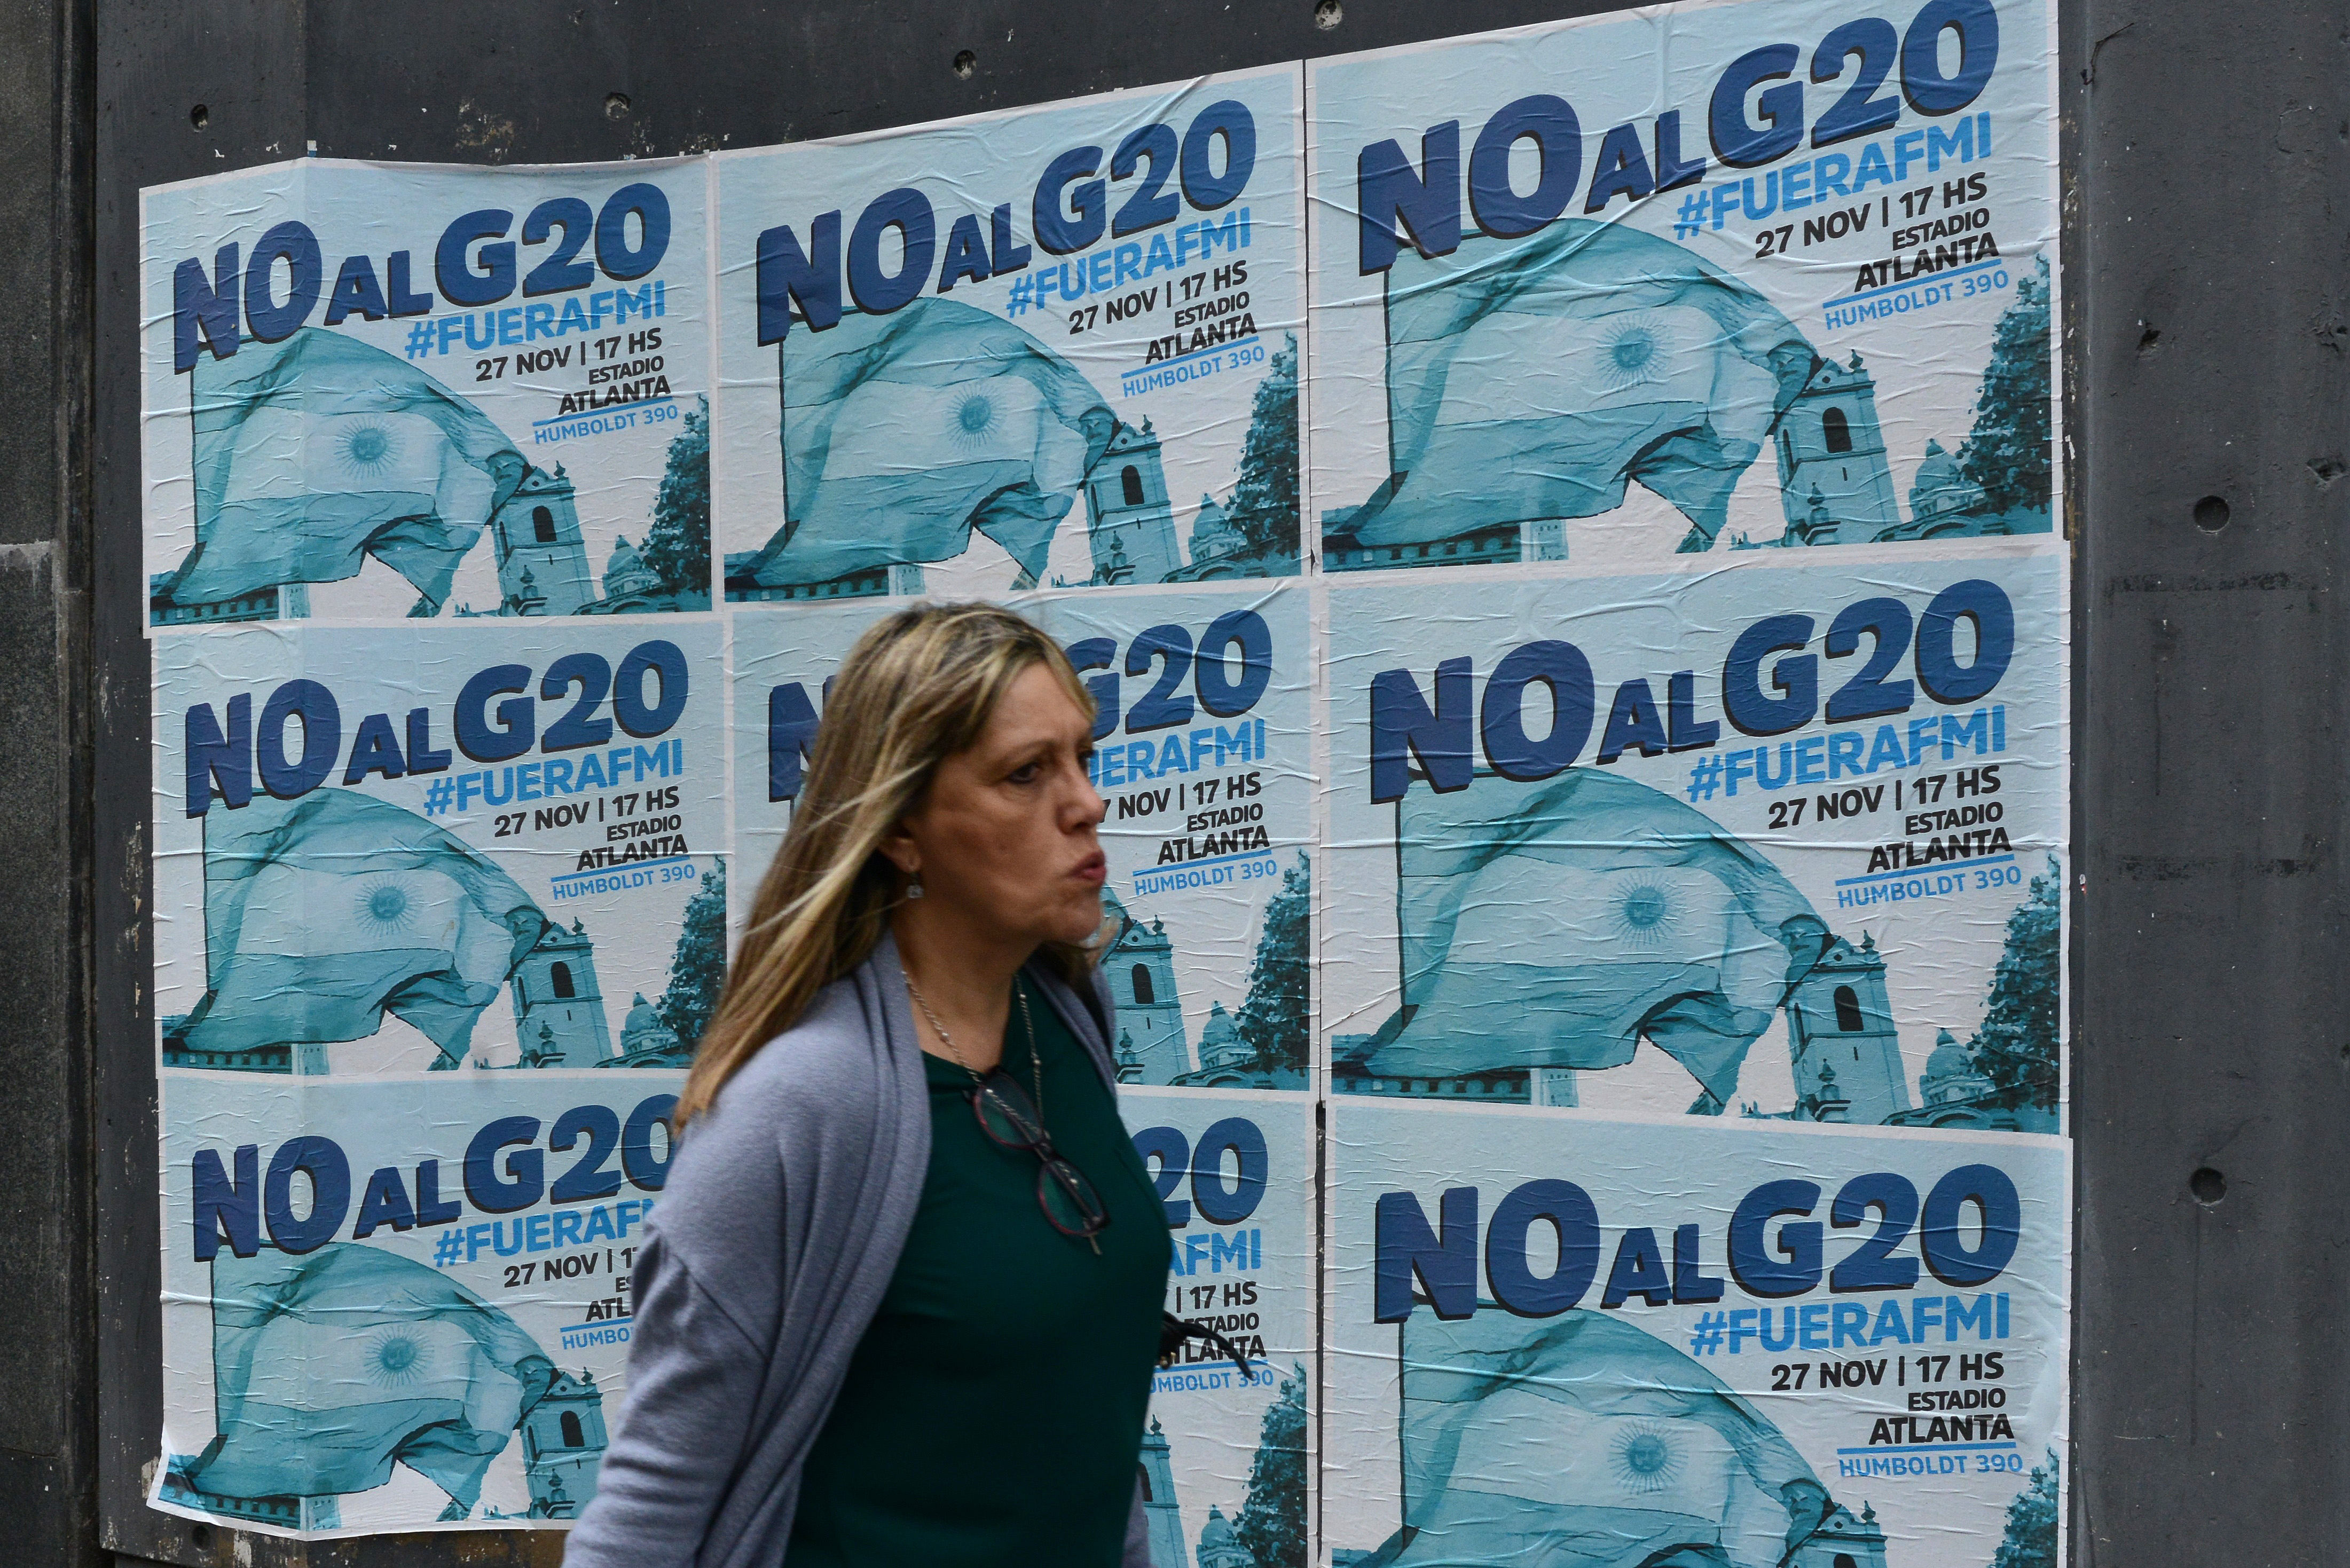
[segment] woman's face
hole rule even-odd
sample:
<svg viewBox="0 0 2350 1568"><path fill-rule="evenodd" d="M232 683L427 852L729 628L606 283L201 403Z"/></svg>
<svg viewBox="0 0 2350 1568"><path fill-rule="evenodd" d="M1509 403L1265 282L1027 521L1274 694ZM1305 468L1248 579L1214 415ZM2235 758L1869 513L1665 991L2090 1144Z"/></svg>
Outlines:
<svg viewBox="0 0 2350 1568"><path fill-rule="evenodd" d="M939 912L967 911L991 929L1026 946L1047 941L1081 942L1092 938L1102 920L1100 892L1107 870L1096 832L1107 807L1087 777L1092 723L1047 667L1038 662L1014 680L973 746L942 761L920 807L905 819L902 834L883 847L902 869L918 869L926 899L940 900Z"/></svg>

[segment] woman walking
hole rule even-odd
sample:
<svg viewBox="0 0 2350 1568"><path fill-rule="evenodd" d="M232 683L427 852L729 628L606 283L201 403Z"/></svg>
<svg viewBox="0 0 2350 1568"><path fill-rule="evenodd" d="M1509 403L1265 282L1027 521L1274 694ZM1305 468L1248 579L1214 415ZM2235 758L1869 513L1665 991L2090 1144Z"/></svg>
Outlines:
<svg viewBox="0 0 2350 1568"><path fill-rule="evenodd" d="M1106 866L1096 835L1105 805L1087 780L1094 705L1057 645L1021 618L993 606L919 606L889 617L858 640L835 680L788 835L769 872L675 1115L681 1141L635 1271L629 1389L593 1500L568 1540L568 1568L1148 1568L1136 1478L1170 1254L1163 1210L1114 1107L1110 1002L1092 966Z"/></svg>

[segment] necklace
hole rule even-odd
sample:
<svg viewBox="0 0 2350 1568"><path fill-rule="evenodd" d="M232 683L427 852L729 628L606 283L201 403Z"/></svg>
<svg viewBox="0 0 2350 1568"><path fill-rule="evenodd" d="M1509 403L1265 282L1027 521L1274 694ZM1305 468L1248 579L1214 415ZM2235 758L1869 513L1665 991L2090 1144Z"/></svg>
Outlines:
<svg viewBox="0 0 2350 1568"><path fill-rule="evenodd" d="M1001 1147L1024 1149L1039 1160L1035 1198L1046 1221L1063 1235L1086 1241L1098 1257L1101 1249L1097 1236L1108 1219L1098 1198L1079 1170L1055 1151L1044 1126L1041 1062L1030 1006L1024 989L1014 980L1014 992L1027 1035L1035 1100L1024 1106L1015 1080L1001 1066L983 1075L965 1059L909 973L905 976L910 994L938 1035L948 1055L972 1081L966 1094L983 1134Z"/></svg>
<svg viewBox="0 0 2350 1568"><path fill-rule="evenodd" d="M946 1049L951 1060L970 1075L975 1084L984 1082L984 1076L966 1061L909 971L902 971L910 995ZM1014 998L1018 1004L1028 1043L1032 1069L1032 1084L1038 1119L1042 1121L1045 1112L1041 1084L1041 1062L1033 1025L1033 1019L1024 992L1014 979Z"/></svg>

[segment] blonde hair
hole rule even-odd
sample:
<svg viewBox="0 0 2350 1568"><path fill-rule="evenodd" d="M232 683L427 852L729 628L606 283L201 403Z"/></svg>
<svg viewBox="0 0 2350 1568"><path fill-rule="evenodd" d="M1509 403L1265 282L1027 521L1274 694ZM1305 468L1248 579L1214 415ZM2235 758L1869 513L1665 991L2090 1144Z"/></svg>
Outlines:
<svg viewBox="0 0 2350 1568"><path fill-rule="evenodd" d="M671 1119L679 1130L708 1109L722 1088L758 1051L796 1022L820 990L854 971L879 945L908 880L878 847L919 805L942 761L974 745L1006 690L1032 666L1043 663L1088 717L1094 701L1057 643L1021 617L993 605L921 603L894 614L868 629L850 650L830 690L787 835L758 888L748 927ZM1047 943L1044 954L1067 979L1079 980L1094 960L1093 950L1075 944Z"/></svg>

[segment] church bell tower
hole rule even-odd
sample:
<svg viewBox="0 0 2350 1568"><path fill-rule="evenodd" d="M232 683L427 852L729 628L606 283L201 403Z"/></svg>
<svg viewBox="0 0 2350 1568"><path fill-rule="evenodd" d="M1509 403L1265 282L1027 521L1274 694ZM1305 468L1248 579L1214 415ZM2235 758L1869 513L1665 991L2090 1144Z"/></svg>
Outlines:
<svg viewBox="0 0 2350 1568"><path fill-rule="evenodd" d="M1142 1440L1139 1459L1139 1478L1145 1511L1149 1556L1152 1568L1191 1568L1190 1556L1185 1542L1170 1455L1170 1446L1158 1419L1154 1416Z"/></svg>
<svg viewBox="0 0 2350 1568"><path fill-rule="evenodd" d="M1139 1064L1137 1081L1148 1085L1168 1085L1192 1070L1172 959L1172 942L1158 921L1146 924L1127 912L1114 892L1104 887L1105 911L1118 925L1100 966L1112 992L1122 1032L1131 1039L1133 1054Z"/></svg>
<svg viewBox="0 0 2350 1568"><path fill-rule="evenodd" d="M567 616L598 597L577 511L574 485L559 463L552 475L534 466L528 469L516 491L494 516L492 525L504 614Z"/></svg>
<svg viewBox="0 0 2350 1568"><path fill-rule="evenodd" d="M601 1457L608 1443L600 1393L591 1372L582 1371L577 1377L558 1370L542 1399L525 1414L521 1424L525 1476L531 1497L530 1518L573 1519L595 1492Z"/></svg>
<svg viewBox="0 0 2350 1568"><path fill-rule="evenodd" d="M1862 1125L1880 1125L1910 1107L1905 1070L1886 986L1886 961L1866 934L1857 949L1842 938L1832 938L1822 958L1797 985L1786 1006L1798 1119L1846 1121Z"/></svg>
<svg viewBox="0 0 2350 1568"><path fill-rule="evenodd" d="M1088 473L1085 486L1096 584L1157 584L1183 566L1163 472L1160 442L1147 419L1140 429L1119 423L1102 458Z"/></svg>
<svg viewBox="0 0 2350 1568"><path fill-rule="evenodd" d="M1780 417L1774 435L1788 544L1816 545L1867 542L1899 528L1902 523L1874 400L1874 382L1856 350L1846 366L1822 360L1801 393Z"/></svg>
<svg viewBox="0 0 2350 1568"><path fill-rule="evenodd" d="M568 931L558 922L550 922L545 934L515 971L509 985L524 1065L580 1068L598 1066L614 1054L594 964L592 941L576 919Z"/></svg>

